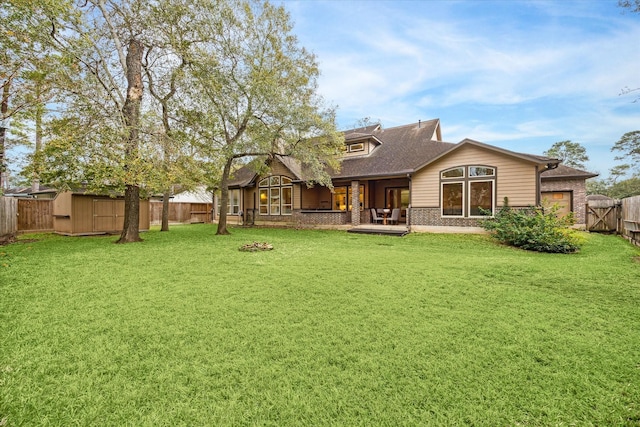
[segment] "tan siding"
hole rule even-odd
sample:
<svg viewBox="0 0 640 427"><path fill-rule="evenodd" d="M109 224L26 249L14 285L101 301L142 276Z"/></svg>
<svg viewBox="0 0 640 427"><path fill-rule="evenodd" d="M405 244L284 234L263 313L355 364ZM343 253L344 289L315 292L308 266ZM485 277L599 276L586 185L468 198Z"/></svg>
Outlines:
<svg viewBox="0 0 640 427"><path fill-rule="evenodd" d="M271 169L271 175L283 175L288 177L292 179L295 179L295 177L289 169L280 162L275 160L272 164Z"/></svg>
<svg viewBox="0 0 640 427"><path fill-rule="evenodd" d="M482 165L497 167L497 186L496 203L500 206L504 197L508 197L510 205L517 206L528 206L536 203L536 172L535 165L500 153L474 146L465 146L453 152L415 174L412 181L412 207L439 207L440 183L440 171L456 166L473 165Z"/></svg>
<svg viewBox="0 0 640 427"><path fill-rule="evenodd" d="M93 197L88 196L74 195L72 203L72 213L71 218L73 226L72 233L88 233L93 232Z"/></svg>
<svg viewBox="0 0 640 427"><path fill-rule="evenodd" d="M61 233L72 233L72 221L70 217L71 213L71 192L65 192L57 195L54 200L53 211L54 218L53 221L55 231ZM64 216L70 216L65 218Z"/></svg>

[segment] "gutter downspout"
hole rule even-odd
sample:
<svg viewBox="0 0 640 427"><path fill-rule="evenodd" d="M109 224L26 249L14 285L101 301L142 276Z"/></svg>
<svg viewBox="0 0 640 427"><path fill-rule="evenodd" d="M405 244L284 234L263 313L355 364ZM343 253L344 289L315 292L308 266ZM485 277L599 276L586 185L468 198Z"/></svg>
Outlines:
<svg viewBox="0 0 640 427"><path fill-rule="evenodd" d="M540 206L541 204L541 175L544 171L556 169L558 167L559 163L560 162L556 163L547 163L544 169L542 170L539 169L539 166L536 166L537 181L536 182L536 206Z"/></svg>

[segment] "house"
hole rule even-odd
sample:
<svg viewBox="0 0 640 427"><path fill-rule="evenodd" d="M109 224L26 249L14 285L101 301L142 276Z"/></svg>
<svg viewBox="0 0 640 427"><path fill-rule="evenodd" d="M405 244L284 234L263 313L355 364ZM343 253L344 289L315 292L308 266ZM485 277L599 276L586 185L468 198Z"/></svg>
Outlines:
<svg viewBox="0 0 640 427"><path fill-rule="evenodd" d="M442 141L440 120L435 119L386 129L377 124L344 132L345 146L340 170L331 172L333 191L323 186L307 186L302 166L290 158L277 156L271 163L269 176L258 176L246 167L239 169L230 183L229 212L242 212L245 223L295 226L300 227L352 227L373 222L371 209L400 209L399 224L416 231L433 227L477 227L483 218L496 212L506 199L513 208L540 205L543 196L552 200L563 200L575 213L579 223L584 224L585 179L595 175L560 165L558 159L510 151L467 138L456 144Z"/></svg>

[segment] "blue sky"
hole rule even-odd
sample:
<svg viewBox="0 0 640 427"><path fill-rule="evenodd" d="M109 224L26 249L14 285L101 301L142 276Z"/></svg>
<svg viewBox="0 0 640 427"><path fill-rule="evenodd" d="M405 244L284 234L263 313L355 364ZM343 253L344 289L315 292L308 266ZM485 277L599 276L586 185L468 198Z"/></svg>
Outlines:
<svg viewBox="0 0 640 427"><path fill-rule="evenodd" d="M510 1L376 0L348 1L284 0L283 4L291 15L300 44L316 54L320 67L319 91L328 103L338 106L338 123L341 129L351 128L360 119L368 117L390 127L436 118L440 118L444 141L455 142L469 138L515 151L540 154L557 141L569 140L583 144L590 158L587 168L606 177L610 168L617 163L610 148L624 133L640 129L640 101L634 103L640 94L619 95L623 89L640 87L640 14L627 13L613 0Z"/></svg>

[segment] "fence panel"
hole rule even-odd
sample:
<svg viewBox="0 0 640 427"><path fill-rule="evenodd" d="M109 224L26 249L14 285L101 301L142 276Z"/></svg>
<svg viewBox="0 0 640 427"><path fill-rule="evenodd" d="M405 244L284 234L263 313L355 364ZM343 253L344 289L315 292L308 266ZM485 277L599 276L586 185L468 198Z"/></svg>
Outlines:
<svg viewBox="0 0 640 427"><path fill-rule="evenodd" d="M631 240L636 244L640 244L640 196L636 196L628 198L622 200L621 216L623 225L620 231L625 237Z"/></svg>
<svg viewBox="0 0 640 427"><path fill-rule="evenodd" d="M175 223L190 223L201 222L210 223L212 220L211 214L212 204L208 203L173 202L169 204L169 221ZM150 204L151 218L152 224L157 225L161 223L162 215L162 202L151 201Z"/></svg>
<svg viewBox="0 0 640 427"><path fill-rule="evenodd" d="M0 241L7 240L16 234L18 229L17 226L18 200L11 197L0 197Z"/></svg>
<svg viewBox="0 0 640 427"><path fill-rule="evenodd" d="M616 232L619 228L618 224L620 216L619 213L619 202L614 200L594 200L588 202L586 206L587 218L587 229L591 232Z"/></svg>
<svg viewBox="0 0 640 427"><path fill-rule="evenodd" d="M23 199L18 199L18 212L17 227L19 232L46 231L53 231L53 200Z"/></svg>

